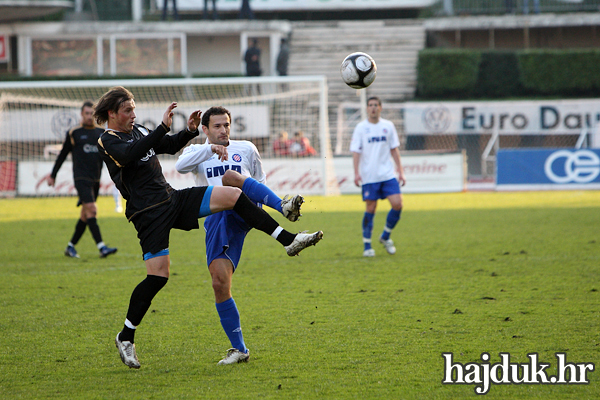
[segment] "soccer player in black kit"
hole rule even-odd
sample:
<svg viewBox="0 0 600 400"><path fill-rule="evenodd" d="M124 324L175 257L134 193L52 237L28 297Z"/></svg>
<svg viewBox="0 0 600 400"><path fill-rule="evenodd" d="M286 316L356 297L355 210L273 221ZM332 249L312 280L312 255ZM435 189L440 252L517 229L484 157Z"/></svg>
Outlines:
<svg viewBox="0 0 600 400"><path fill-rule="evenodd" d="M99 136L103 133L103 129L95 126L93 116L93 105L92 101L85 101L81 108L82 124L69 130L62 148L58 156L50 176L47 181L49 186L54 186L56 177L60 168L70 152L72 152L74 184L79 197L78 206L82 205L80 217L76 225L74 233L65 250L65 256L80 258L74 247L88 227L96 243L99 253L102 258L117 252L117 248L111 248L105 245L96 218L97 211L96 200L98 195L103 161L98 151L97 143Z"/></svg>
<svg viewBox="0 0 600 400"><path fill-rule="evenodd" d="M147 271L147 277L133 290L123 330L117 334L115 341L122 361L131 368L140 368L134 344L134 335L155 296L168 281L170 264L169 247L170 229L190 230L199 228L198 219L221 211L233 209L251 227L269 234L282 244L290 257L307 247L315 244L322 238L323 232L293 234L281 228L271 216L256 205L237 187L219 186L192 187L180 190L173 189L165 180L157 154L174 154L185 146L190 140L199 135L198 127L201 121L201 110L193 111L187 121L187 128L176 134L168 135L177 103L171 103L163 115L161 124L153 131L135 123L135 103L133 94L125 88L119 86L111 89L103 95L95 105L94 118L99 125L107 124L107 128L98 141L100 151L107 166L112 179L126 201L126 218L135 225ZM228 158L225 147L213 145L212 151L224 160Z"/></svg>

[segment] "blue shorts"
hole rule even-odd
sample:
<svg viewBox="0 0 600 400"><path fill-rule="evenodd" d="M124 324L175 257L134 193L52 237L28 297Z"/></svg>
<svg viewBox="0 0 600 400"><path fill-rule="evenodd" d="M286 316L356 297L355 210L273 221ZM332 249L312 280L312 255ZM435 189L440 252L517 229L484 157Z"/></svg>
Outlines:
<svg viewBox="0 0 600 400"><path fill-rule="evenodd" d="M238 214L231 210L216 213L205 218L204 226L206 234L205 240L206 248L207 266L214 260L220 258L224 258L229 259L232 263L235 271L240 259L244 242L246 235L251 229Z"/></svg>
<svg viewBox="0 0 600 400"><path fill-rule="evenodd" d="M386 181L367 184L362 185L362 193L363 201L372 200L376 200L385 199L391 195L397 194L401 194L399 182L396 178L394 178Z"/></svg>

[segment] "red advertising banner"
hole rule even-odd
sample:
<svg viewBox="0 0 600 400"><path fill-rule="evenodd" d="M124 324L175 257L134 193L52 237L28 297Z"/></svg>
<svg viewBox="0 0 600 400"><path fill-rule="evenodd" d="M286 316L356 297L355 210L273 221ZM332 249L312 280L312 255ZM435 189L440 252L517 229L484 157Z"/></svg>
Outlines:
<svg viewBox="0 0 600 400"><path fill-rule="evenodd" d="M9 38L7 35L0 35L0 62L8 62L9 60L9 50L8 46Z"/></svg>
<svg viewBox="0 0 600 400"><path fill-rule="evenodd" d="M16 172L17 170L16 165L16 161L0 161L0 192L14 192L16 189Z"/></svg>

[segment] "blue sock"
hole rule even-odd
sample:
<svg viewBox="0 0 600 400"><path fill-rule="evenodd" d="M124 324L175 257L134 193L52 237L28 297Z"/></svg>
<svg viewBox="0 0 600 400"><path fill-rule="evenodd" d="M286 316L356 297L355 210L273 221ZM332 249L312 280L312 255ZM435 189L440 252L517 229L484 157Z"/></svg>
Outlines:
<svg viewBox="0 0 600 400"><path fill-rule="evenodd" d="M371 249L371 236L373 228L373 224L374 214L366 212L365 211L362 224L363 230L363 236L364 250Z"/></svg>
<svg viewBox="0 0 600 400"><path fill-rule="evenodd" d="M242 190L251 200L255 202L264 204L276 210L281 213L282 211L281 203L282 199L277 196L270 188L252 178L249 177L245 179Z"/></svg>
<svg viewBox="0 0 600 400"><path fill-rule="evenodd" d="M234 300L235 299L231 298L221 303L216 303L216 308L220 317L221 324L231 343L232 347L237 349L243 352L247 352L243 338L239 313Z"/></svg>
<svg viewBox="0 0 600 400"><path fill-rule="evenodd" d="M402 209L398 210L391 209L387 215L386 224L384 228L384 230L381 236L382 240L388 240L390 237L391 232L394 227L395 227L401 216Z"/></svg>

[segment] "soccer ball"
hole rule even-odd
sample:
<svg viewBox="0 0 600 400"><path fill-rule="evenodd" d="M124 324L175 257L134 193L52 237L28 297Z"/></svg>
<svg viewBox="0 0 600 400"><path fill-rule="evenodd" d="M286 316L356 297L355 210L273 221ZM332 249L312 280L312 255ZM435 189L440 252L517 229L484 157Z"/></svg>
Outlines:
<svg viewBox="0 0 600 400"><path fill-rule="evenodd" d="M361 52L356 52L347 56L342 62L340 71L343 81L352 88L357 89L365 88L372 84L375 79L377 71L377 67L375 62L372 57L365 53Z"/></svg>

